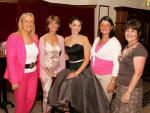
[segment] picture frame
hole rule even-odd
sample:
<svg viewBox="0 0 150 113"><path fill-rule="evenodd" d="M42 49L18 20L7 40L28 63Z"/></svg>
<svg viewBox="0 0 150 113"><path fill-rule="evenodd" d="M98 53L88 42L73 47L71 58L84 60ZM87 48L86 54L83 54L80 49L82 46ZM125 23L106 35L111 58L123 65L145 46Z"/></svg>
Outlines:
<svg viewBox="0 0 150 113"><path fill-rule="evenodd" d="M99 5L99 13L98 17L99 21L103 16L109 16L109 6L105 5Z"/></svg>

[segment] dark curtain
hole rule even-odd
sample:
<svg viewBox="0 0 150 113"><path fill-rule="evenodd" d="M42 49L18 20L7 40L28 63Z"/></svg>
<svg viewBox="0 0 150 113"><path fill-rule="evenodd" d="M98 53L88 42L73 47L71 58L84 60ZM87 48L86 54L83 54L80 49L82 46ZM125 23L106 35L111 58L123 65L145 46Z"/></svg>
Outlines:
<svg viewBox="0 0 150 113"><path fill-rule="evenodd" d="M50 3L40 0L18 0L18 3L1 3L0 1L0 12L1 16L0 23L0 41L5 41L10 33L15 32L17 29L17 23L18 19L22 12L26 12L28 11L33 13L35 17L36 33L37 33L39 37L46 33L46 18L50 15L55 15L59 16L61 21L60 26L58 33L59 34L65 37L65 36L70 35L69 20L72 16L80 16L83 20L83 24L81 34L88 36L89 39L91 43L93 43L94 37L94 10L95 6L91 5L70 5L58 4Z"/></svg>

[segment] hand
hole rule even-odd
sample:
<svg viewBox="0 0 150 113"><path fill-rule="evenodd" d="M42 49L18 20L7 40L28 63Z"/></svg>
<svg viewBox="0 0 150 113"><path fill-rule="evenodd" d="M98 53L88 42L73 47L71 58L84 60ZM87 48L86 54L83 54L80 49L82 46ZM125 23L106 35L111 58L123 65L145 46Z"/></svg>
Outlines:
<svg viewBox="0 0 150 113"><path fill-rule="evenodd" d="M48 74L50 77L56 77L56 74L52 72L49 71Z"/></svg>
<svg viewBox="0 0 150 113"><path fill-rule="evenodd" d="M13 85L12 83L12 90L17 90L19 87L18 83L14 83Z"/></svg>
<svg viewBox="0 0 150 113"><path fill-rule="evenodd" d="M48 76L52 77L56 77L56 73L54 71L50 71L46 66L45 68L43 68L45 72L46 72Z"/></svg>
<svg viewBox="0 0 150 113"><path fill-rule="evenodd" d="M124 103L128 103L129 102L131 93L130 94L127 90L122 96L121 98L121 102Z"/></svg>
<svg viewBox="0 0 150 113"><path fill-rule="evenodd" d="M67 78L68 79L70 79L76 77L78 75L74 72L73 72L69 73L69 74Z"/></svg>
<svg viewBox="0 0 150 113"><path fill-rule="evenodd" d="M109 93L114 91L115 87L115 83L111 82L110 82L107 87L107 92Z"/></svg>

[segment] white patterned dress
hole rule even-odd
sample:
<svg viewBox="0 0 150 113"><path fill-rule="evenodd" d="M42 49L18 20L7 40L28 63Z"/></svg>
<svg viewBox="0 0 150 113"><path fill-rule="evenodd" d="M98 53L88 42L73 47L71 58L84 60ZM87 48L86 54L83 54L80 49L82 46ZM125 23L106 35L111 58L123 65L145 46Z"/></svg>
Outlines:
<svg viewBox="0 0 150 113"><path fill-rule="evenodd" d="M60 59L61 49L58 45L56 46L51 45L50 43L46 42L44 45L44 56L43 58L45 59L42 59L44 64L44 67L48 68L50 72L57 74L57 73L59 69L60 63ZM40 77L42 85L43 93L43 113L48 113L49 109L50 111L50 107L51 106L47 105L47 99L49 90L52 84L52 77L50 77L45 71L44 75L43 75Z"/></svg>

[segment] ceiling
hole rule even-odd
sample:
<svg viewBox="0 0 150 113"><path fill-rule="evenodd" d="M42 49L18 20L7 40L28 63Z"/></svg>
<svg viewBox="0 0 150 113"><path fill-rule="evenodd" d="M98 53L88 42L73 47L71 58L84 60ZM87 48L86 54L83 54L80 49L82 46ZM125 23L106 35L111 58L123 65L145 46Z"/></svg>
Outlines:
<svg viewBox="0 0 150 113"><path fill-rule="evenodd" d="M28 3L39 2L43 0L0 0L0 2L13 3L19 3L17 2L24 3Z"/></svg>

